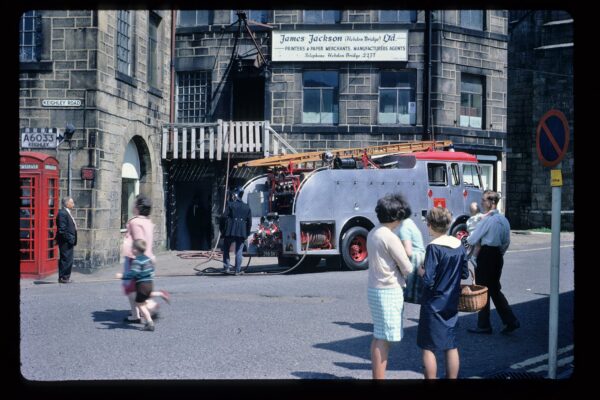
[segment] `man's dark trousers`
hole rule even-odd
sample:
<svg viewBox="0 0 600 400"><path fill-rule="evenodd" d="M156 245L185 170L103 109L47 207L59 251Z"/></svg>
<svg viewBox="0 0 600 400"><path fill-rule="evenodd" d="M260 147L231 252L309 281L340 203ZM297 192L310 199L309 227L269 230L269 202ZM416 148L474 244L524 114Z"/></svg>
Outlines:
<svg viewBox="0 0 600 400"><path fill-rule="evenodd" d="M59 262L59 279L64 280L69 280L73 264L74 252L74 246L67 243L60 243L59 246L60 255Z"/></svg>
<svg viewBox="0 0 600 400"><path fill-rule="evenodd" d="M511 309L504 295L502 294L500 281L503 264L503 256L499 247L486 246L482 246L477 258L477 266L475 270L476 280L477 284L488 287L488 300L484 308L478 314L478 328L485 329L491 328L490 315L490 302L492 300L504 325L512 325L516 323L517 319Z"/></svg>

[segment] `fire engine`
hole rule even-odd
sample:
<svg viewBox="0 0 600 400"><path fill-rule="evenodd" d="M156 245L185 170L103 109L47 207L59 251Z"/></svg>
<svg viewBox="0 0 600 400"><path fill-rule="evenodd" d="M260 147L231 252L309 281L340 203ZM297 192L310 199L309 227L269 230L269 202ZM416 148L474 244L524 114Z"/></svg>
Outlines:
<svg viewBox="0 0 600 400"><path fill-rule="evenodd" d="M469 217L469 204L480 200L482 193L482 183L476 156L463 152L454 152L450 141L423 141L402 143L358 149L335 149L331 152L311 152L276 156L240 163L236 167L268 167L268 173L251 178L244 186L243 200L247 202L252 210L253 226L247 242L247 256L278 256L280 265L293 265L304 256L302 268L315 267L324 257L329 266L340 264L351 270L362 270L368 268L366 240L368 233L378 222L375 211L377 200L389 193L399 192L405 196L413 212L411 217L422 233L426 243L430 241L425 219L428 210L438 205L450 210L454 218L448 233L462 239L467 236L466 221Z"/></svg>

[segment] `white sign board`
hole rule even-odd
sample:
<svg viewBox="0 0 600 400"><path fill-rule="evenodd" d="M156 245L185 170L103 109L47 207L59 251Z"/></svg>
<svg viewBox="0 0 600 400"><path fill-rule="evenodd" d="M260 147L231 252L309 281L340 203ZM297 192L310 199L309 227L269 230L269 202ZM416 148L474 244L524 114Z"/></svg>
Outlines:
<svg viewBox="0 0 600 400"><path fill-rule="evenodd" d="M366 61L408 61L408 30L391 30L389 31L273 31L272 46L272 61L351 61L355 62Z"/></svg>
<svg viewBox="0 0 600 400"><path fill-rule="evenodd" d="M42 106L47 107L78 107L82 105L82 101L77 99L46 99L42 100Z"/></svg>
<svg viewBox="0 0 600 400"><path fill-rule="evenodd" d="M26 131L21 133L21 148L25 149L28 148L57 148L57 136L56 132L49 131L34 131L32 132Z"/></svg>

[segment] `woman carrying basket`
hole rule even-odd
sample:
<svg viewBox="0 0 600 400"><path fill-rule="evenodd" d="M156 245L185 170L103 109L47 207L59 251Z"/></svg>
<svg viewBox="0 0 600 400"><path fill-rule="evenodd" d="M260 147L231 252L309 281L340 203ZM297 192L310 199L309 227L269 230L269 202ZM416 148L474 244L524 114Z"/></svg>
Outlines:
<svg viewBox="0 0 600 400"><path fill-rule="evenodd" d="M421 348L426 379L435 379L437 375L437 365L435 351L443 350L445 354L446 378L457 379L459 368L459 356L457 348L455 328L458 320L458 302L461 289L460 284L461 279L467 279L469 274L465 249L459 239L446 234L452 220L451 213L445 208L437 207L428 211L426 218L429 234L433 239L427 247L424 264L418 271L423 280L424 287L422 292L420 314L417 335L417 345Z"/></svg>

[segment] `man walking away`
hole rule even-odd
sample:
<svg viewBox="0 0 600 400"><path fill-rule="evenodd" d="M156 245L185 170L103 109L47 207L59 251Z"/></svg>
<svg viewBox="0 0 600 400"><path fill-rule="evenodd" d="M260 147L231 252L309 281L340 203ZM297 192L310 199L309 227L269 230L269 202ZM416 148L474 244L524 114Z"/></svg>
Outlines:
<svg viewBox="0 0 600 400"><path fill-rule="evenodd" d="M503 264L503 256L510 245L510 226L508 221L497 209L497 205L500 198L499 194L489 189L483 192L482 207L487 214L477 225L474 231L466 240L470 246L480 245L481 248L477 257L477 265L475 272L477 283L488 287L488 300L485 306L478 314L477 328L467 330L472 333L485 334L492 334L492 329L490 318L490 297L494 304L505 326L501 333L507 334L519 328L520 324L502 292L500 281Z"/></svg>
<svg viewBox="0 0 600 400"><path fill-rule="evenodd" d="M245 240L248 236L252 225L252 219L250 207L242 201L243 189L237 188L231 193L231 199L228 203L221 219L220 229L224 239L223 258L224 272L229 273L230 268L229 257L229 251L232 243L235 243L235 274L240 276L241 272L243 245Z"/></svg>

